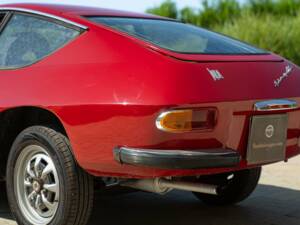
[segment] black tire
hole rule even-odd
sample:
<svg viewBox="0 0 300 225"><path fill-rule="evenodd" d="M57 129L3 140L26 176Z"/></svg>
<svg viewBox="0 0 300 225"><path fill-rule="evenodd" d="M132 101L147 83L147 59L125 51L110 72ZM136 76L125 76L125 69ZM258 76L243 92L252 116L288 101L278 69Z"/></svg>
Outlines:
<svg viewBox="0 0 300 225"><path fill-rule="evenodd" d="M235 204L240 202L244 200L250 196L253 192L257 186L262 171L261 167L257 168L239 171L233 173L229 173L213 175L201 177L196 182L218 185L219 187L218 192L219 192L218 196L199 193L194 193L195 196L203 202L208 205L217 206L222 206Z"/></svg>
<svg viewBox="0 0 300 225"><path fill-rule="evenodd" d="M58 193L59 199L56 205L56 209L50 221L44 223L51 225L86 225L88 221L92 208L94 191L93 182L93 178L80 168L77 164L74 159L69 141L64 135L50 128L41 126L34 126L26 129L18 135L12 146L9 156L7 168L7 192L9 204L13 215L19 225L36 225L30 217L26 216L25 210L23 210L19 202L22 194L18 195L16 190L22 190L17 188L17 184L21 184L14 177L16 171L21 171L21 169L15 169L17 165L22 165L22 160L17 162L20 156L27 153L23 149L27 149L31 146L40 147L45 150L45 153L52 161L51 165L54 165L59 185L55 193L47 193L47 189L40 192L39 207L47 209L41 199L41 193L54 196ZM24 183L24 194L28 192L26 188L35 191L34 186L27 187ZM30 176L24 171L24 179L34 182ZM33 174L39 174L38 170L34 170L35 167L32 167ZM30 166L32 161L28 160ZM47 183L41 184L41 187ZM42 164L45 162L40 160ZM36 175L37 180L39 175ZM34 197L29 201L34 200ZM51 177L46 179L51 179Z"/></svg>

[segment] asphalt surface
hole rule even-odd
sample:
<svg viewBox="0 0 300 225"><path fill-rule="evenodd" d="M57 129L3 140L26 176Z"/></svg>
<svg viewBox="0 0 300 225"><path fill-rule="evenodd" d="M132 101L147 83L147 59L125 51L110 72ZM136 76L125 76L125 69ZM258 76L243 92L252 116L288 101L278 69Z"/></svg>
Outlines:
<svg viewBox="0 0 300 225"><path fill-rule="evenodd" d="M96 202L92 217L89 225L175 225L300 225L300 157L291 160L288 164L281 163L265 167L259 186L253 195L247 200L237 206L223 207L208 207L197 200L192 194L183 192L173 192L165 196L161 196L153 194L139 193L133 193L124 195L104 197L96 196ZM9 211L4 193L0 200L0 225L16 225L11 216Z"/></svg>

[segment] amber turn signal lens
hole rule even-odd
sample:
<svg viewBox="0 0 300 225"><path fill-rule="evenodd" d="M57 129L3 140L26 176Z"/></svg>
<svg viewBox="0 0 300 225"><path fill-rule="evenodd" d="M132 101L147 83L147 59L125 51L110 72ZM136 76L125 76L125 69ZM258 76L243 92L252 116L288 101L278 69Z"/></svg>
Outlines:
<svg viewBox="0 0 300 225"><path fill-rule="evenodd" d="M213 129L215 125L216 121L216 109L185 109L183 110L174 110L162 113L158 118L156 122L157 128L164 131L169 132L187 132L196 130L200 130Z"/></svg>

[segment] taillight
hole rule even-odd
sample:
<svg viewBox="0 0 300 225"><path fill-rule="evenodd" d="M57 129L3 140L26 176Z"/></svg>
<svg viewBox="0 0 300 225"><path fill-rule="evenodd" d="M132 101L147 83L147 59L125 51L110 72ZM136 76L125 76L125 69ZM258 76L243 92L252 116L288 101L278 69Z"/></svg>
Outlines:
<svg viewBox="0 0 300 225"><path fill-rule="evenodd" d="M213 129L216 124L217 114L216 109L211 108L205 109L184 109L168 111L163 113L157 118L156 123L157 128L164 131L177 133L180 132L188 132L196 130L208 130Z"/></svg>

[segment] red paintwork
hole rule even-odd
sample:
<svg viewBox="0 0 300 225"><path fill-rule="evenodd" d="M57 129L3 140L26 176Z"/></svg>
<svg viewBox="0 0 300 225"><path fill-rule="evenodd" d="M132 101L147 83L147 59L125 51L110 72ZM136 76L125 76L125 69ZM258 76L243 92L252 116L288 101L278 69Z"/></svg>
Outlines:
<svg viewBox="0 0 300 225"><path fill-rule="evenodd" d="M140 147L162 149L191 149L225 147L235 149L245 156L250 116L256 113L252 111L255 101L285 98L297 100L300 106L300 72L296 64L292 75L284 80L279 88L274 87L273 81L282 75L288 62L276 55L260 56L183 55L159 49L151 45L95 24L80 17L80 15L98 15L148 17L153 16L107 10L67 6L26 4L5 5L32 9L57 15L88 26L89 30L68 45L34 65L19 69L0 71L0 111L23 106L32 106L44 108L54 113L63 124L70 139L78 163L87 171L98 176L146 177L194 175L218 173L230 170L236 170L249 167L244 159L238 168L199 170L162 170L121 165L114 161L112 151L117 146ZM213 131L178 134L165 133L155 128L155 120L160 113L168 109L182 107L217 107L219 115L217 125ZM287 159L300 153L298 142L300 134L300 110L289 111L289 121ZM226 79L215 82L207 72L207 68L220 70Z"/></svg>

